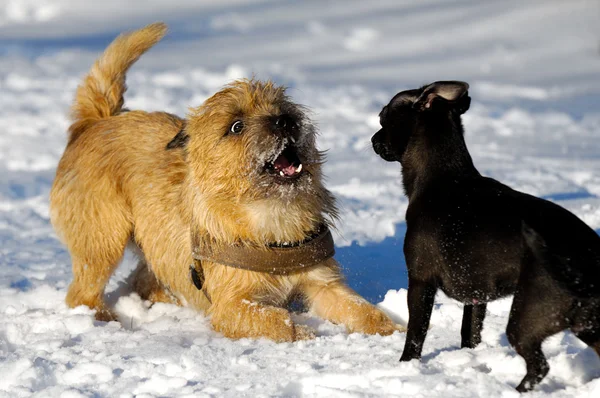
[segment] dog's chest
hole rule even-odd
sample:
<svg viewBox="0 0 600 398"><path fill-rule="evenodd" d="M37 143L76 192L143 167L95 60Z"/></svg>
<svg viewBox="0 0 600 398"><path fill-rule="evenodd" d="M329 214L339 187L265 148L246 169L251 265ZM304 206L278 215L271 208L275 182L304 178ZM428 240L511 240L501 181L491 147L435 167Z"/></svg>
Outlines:
<svg viewBox="0 0 600 398"><path fill-rule="evenodd" d="M303 202L293 201L289 203L274 199L272 200L265 200L255 201L244 206L244 222L249 234L253 239L277 243L301 241L307 238L307 231L313 230L316 226L316 224L322 217L320 212L307 205Z"/></svg>

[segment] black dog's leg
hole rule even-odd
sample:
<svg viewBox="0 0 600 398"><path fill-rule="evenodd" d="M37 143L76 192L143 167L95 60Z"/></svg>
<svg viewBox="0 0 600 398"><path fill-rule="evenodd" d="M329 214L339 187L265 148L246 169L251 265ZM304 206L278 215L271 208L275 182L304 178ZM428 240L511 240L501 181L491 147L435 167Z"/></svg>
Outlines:
<svg viewBox="0 0 600 398"><path fill-rule="evenodd" d="M589 300L575 300L574 305L577 309L576 314L573 318L573 322L571 326L571 330L577 337L591 348L594 349L598 356L600 356L600 299L596 298Z"/></svg>
<svg viewBox="0 0 600 398"><path fill-rule="evenodd" d="M541 349L541 341L535 341L537 342L520 343L516 344L515 347L516 351L525 359L527 368L527 374L516 388L517 391L522 392L526 392L531 390L546 376L549 371L549 365Z"/></svg>
<svg viewBox="0 0 600 398"><path fill-rule="evenodd" d="M541 336L534 332L539 326L540 321L539 316L543 317L545 314L535 314L534 311L536 306L531 304L531 300L525 300L525 295L523 291L517 290L514 297L506 333L510 344L514 347L518 354L523 357L526 363L527 371L526 375L517 387L517 391L522 392L530 391L545 377L549 370L549 366L541 349L541 345L546 336L554 333ZM545 323L550 320L540 319Z"/></svg>
<svg viewBox="0 0 600 398"><path fill-rule="evenodd" d="M475 348L481 341L481 332L486 312L486 304L465 305L464 308L461 332L461 348Z"/></svg>
<svg viewBox="0 0 600 398"><path fill-rule="evenodd" d="M510 343L525 360L528 372L516 389L520 392L525 392L531 390L545 377L549 370L549 366L541 349L542 342L547 338L569 327L567 315L574 302L562 289L558 289L553 286L553 282L541 264L528 253L525 256L519 281L514 297L506 333Z"/></svg>
<svg viewBox="0 0 600 398"><path fill-rule="evenodd" d="M409 280L408 297L409 319L405 345L400 361L409 361L413 359L420 359L423 345L428 329L436 291L437 289L435 284L421 281Z"/></svg>

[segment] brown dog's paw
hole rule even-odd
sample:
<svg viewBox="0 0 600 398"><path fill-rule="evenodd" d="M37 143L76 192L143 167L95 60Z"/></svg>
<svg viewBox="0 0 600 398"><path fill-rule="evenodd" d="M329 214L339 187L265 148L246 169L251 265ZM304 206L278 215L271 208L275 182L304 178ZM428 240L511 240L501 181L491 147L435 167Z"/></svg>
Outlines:
<svg viewBox="0 0 600 398"><path fill-rule="evenodd" d="M294 339L295 341L306 340L310 340L315 339L316 335L315 330L307 326L303 325L294 325L295 327L295 334Z"/></svg>
<svg viewBox="0 0 600 398"><path fill-rule="evenodd" d="M106 308L99 308L101 309L97 309L95 315L95 319L98 321L106 322L117 321L117 317L113 312Z"/></svg>
<svg viewBox="0 0 600 398"><path fill-rule="evenodd" d="M383 312L375 307L368 305L370 306L364 308L362 320L359 325L351 331L354 332L369 334L373 335L377 334L384 336L390 335L397 331L403 332L407 330L403 326L396 324Z"/></svg>
<svg viewBox="0 0 600 398"><path fill-rule="evenodd" d="M365 333L372 334L378 334L382 336L387 336L392 334L396 331L400 330L397 325L392 322L387 322L382 320L381 324L374 325Z"/></svg>

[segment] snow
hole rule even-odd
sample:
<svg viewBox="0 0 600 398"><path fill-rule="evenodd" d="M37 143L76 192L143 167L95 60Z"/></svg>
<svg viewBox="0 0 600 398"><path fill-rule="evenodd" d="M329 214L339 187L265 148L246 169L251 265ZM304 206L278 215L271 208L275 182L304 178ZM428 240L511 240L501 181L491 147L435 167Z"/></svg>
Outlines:
<svg viewBox="0 0 600 398"><path fill-rule="evenodd" d="M7 396L28 396L37 391L48 397L71 394L106 396L237 396L241 393L251 396L431 396L458 397L482 395L516 397L514 389L525 371L524 363L509 346L503 333L510 305L510 298L490 305L481 345L473 350L459 350L461 306L440 295L434 312L422 362L398 363L398 356L404 344L404 335L399 333L389 336L346 335L340 327L303 315L297 315L295 321L317 327L319 337L312 341L278 344L265 340L248 340L232 341L212 332L206 319L192 310L159 303L150 308L135 295L122 296L116 305L122 322L100 323L93 321L91 311L84 308L66 309L63 300L64 293L48 286L26 291L3 291L0 300L0 313L2 317L2 351L0 394L5 390ZM552 368L548 380L531 396L592 397L600 390L600 365L595 353L569 334L553 336L543 345ZM390 312L400 321L407 319L406 290L388 292L381 307Z"/></svg>
<svg viewBox="0 0 600 398"><path fill-rule="evenodd" d="M489 304L480 347L460 350L461 306L439 293L421 362L398 363L406 335L379 336L349 335L341 328L307 314L293 315L296 321L317 329L317 339L282 345L263 340L228 340L212 330L206 317L186 308L144 302L123 283L136 262L129 253L110 282L108 299L122 322L98 323L88 308L67 309L63 300L71 276L69 256L49 225L48 194L66 140L67 114L74 90L95 57L118 32L161 19L171 24L171 35L144 57L128 76L127 107L149 110L165 110L183 115L235 77L270 77L290 87L289 93L296 101L309 106L320 131L318 146L328 150L327 185L340 201L342 217L335 235L337 255L351 286L403 324L407 322L406 273L402 250L407 202L402 190L399 166L377 159L368 140L378 128L378 111L397 91L439 79L463 79L471 83L472 109L464 116L468 145L480 171L523 191L553 200L575 213L596 230L600 230L600 60L598 50L600 5L590 1L488 1L345 1L343 8L336 2L216 1L142 1L0 0L0 397L333 396L518 397L514 389L525 373L524 362L507 343L505 332L511 298ZM570 333L560 333L543 344L552 370L530 397L600 397L600 359Z"/></svg>

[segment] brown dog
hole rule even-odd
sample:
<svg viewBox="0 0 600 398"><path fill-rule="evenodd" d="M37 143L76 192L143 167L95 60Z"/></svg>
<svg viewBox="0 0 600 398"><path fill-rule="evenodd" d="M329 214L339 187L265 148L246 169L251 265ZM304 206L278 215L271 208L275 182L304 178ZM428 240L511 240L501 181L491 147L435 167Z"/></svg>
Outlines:
<svg viewBox="0 0 600 398"><path fill-rule="evenodd" d="M85 305L95 309L98 320L110 320L114 317L102 300L105 286L130 243L142 259L131 280L135 289L143 298L192 306L209 314L214 328L230 338L266 337L276 341L292 341L315 336L310 329L293 323L285 307L292 298L302 297L314 313L333 322L345 324L350 332L388 335L399 329L384 313L367 302L343 283L338 264L329 255L304 269L301 264L288 272L278 272L278 264L270 271L219 263L208 255L230 248L252 248L257 258L275 246L300 247L311 241L336 213L333 196L322 185L321 165L324 157L315 147L315 130L301 108L289 100L283 88L254 80L233 82L190 113L186 120L163 112L126 111L122 109L126 70L147 50L160 40L166 31L166 25L157 23L118 38L108 47L77 91L67 147L58 167L51 195L51 219L56 230L66 244L72 257L74 278L65 300L70 307ZM193 249L198 254L205 279L200 291L189 277Z"/></svg>

